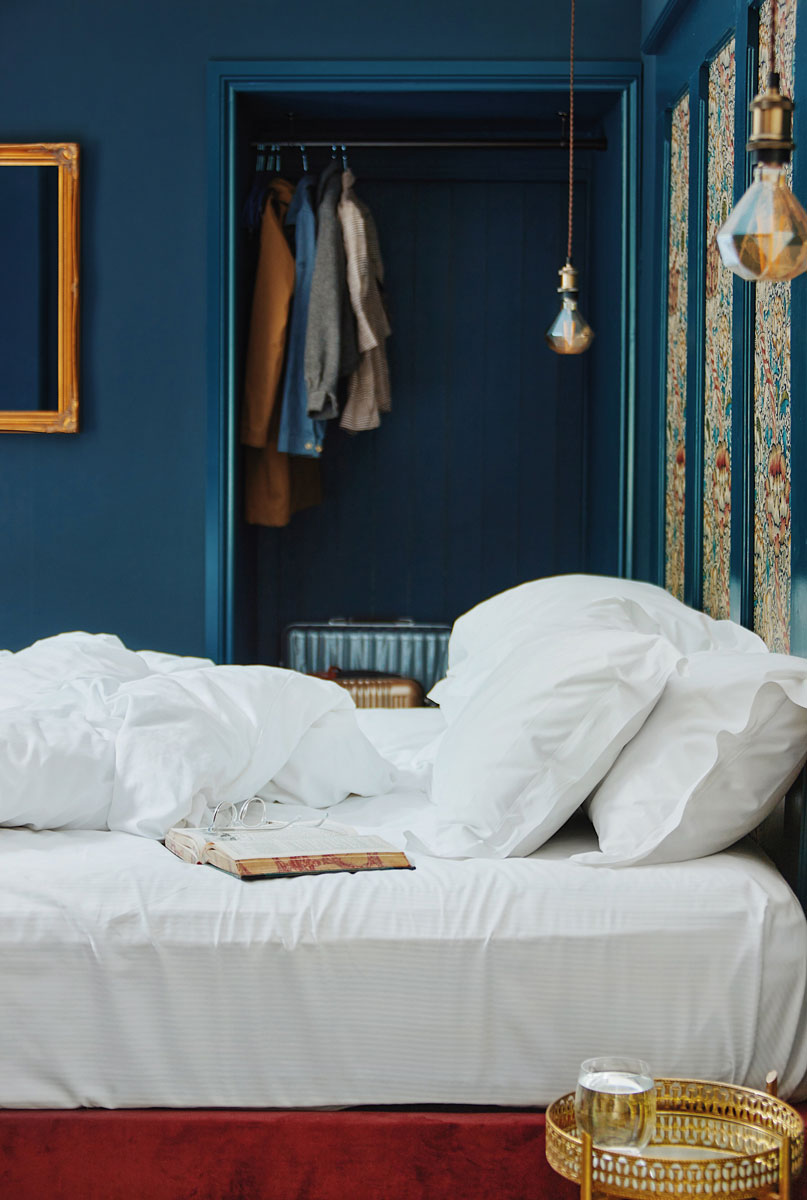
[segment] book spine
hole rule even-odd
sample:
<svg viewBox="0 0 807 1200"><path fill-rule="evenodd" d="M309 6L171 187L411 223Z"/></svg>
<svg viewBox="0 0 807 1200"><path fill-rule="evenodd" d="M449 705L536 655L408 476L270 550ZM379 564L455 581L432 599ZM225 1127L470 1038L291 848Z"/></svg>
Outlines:
<svg viewBox="0 0 807 1200"><path fill-rule="evenodd" d="M290 874L319 873L333 871L356 871L378 869L409 868L411 864L402 852L388 853L371 852L345 855L328 854L319 856L307 855L298 856L237 860L235 864L240 875L245 876L268 874Z"/></svg>

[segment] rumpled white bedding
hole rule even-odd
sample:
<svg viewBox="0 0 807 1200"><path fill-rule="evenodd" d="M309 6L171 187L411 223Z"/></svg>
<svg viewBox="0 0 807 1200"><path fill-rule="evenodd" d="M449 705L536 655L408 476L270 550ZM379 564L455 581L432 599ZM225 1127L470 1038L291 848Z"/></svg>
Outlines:
<svg viewBox="0 0 807 1200"><path fill-rule="evenodd" d="M807 1097L807 921L791 890L761 852L747 844L692 862L594 871L571 860L573 854L597 848L593 828L580 816L528 858L457 860L412 854L416 869L242 882L210 868L182 863L154 839L178 819L197 820L213 801L242 798L268 785L287 802L303 792L320 807L350 790L357 751L366 786L377 769L384 786L336 803L334 819L398 842L432 808L425 789L445 722L438 710L354 713L347 693L334 685L270 668L223 668L127 650L115 639L66 634L0 659L0 824L29 824L35 828L0 828L0 1101L3 1107L291 1107L424 1103L544 1105L573 1086L580 1060L593 1054L622 1051L646 1058L657 1075L690 1075L761 1086L769 1069L778 1070L784 1097ZM333 791L326 731L331 717L340 748L331 763L346 779ZM312 807L285 805L283 816L312 816Z"/></svg>
<svg viewBox="0 0 807 1200"><path fill-rule="evenodd" d="M161 839L174 824L200 824L212 807L223 801L240 802L259 792L274 800L303 794L314 808L334 804L352 792L377 794L390 787L395 773L359 730L351 697L336 684L265 666L214 666L210 661L130 651L115 637L77 632L44 639L17 653L0 655L0 825L50 829L64 828L109 829Z"/></svg>

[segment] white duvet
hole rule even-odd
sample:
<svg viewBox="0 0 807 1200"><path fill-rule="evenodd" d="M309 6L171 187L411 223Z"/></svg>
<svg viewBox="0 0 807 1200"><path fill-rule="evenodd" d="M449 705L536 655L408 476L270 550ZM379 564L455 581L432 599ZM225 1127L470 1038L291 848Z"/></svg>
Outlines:
<svg viewBox="0 0 807 1200"><path fill-rule="evenodd" d="M129 651L117 637L76 632L44 639L16 653L0 653L0 825L45 829L74 828L121 831L158 839L178 823L201 824L212 806L223 801L238 802L260 792L274 799L296 799L316 808L335 803L351 793L376 794L389 790L395 773L359 730L351 697L338 685L269 666L215 666L207 660Z"/></svg>

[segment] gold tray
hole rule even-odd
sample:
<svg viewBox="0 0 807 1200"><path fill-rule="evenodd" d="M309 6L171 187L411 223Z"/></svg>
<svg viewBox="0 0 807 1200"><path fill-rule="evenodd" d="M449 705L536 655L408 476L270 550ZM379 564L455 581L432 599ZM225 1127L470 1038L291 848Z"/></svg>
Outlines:
<svg viewBox="0 0 807 1200"><path fill-rule="evenodd" d="M742 1087L698 1080L656 1079L656 1132L642 1156L593 1148L590 1137L576 1128L573 1092L555 1101L546 1113L546 1155L550 1165L561 1175L581 1185L581 1196L587 1200L596 1192L637 1200L679 1200L691 1196L737 1200L777 1193L782 1200L789 1200L790 1180L799 1174L803 1166L804 1130L799 1112L770 1093Z"/></svg>

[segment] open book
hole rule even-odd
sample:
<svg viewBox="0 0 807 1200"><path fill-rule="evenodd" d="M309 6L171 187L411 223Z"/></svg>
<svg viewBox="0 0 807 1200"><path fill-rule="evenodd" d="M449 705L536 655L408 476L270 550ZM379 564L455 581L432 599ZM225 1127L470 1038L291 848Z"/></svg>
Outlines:
<svg viewBox="0 0 807 1200"><path fill-rule="evenodd" d="M176 828L169 830L165 840L166 847L186 862L210 864L243 879L288 875L403 868L413 869L405 854L377 836L360 834L346 827L330 827L325 824L279 823L256 829L234 828L211 831L200 828Z"/></svg>

